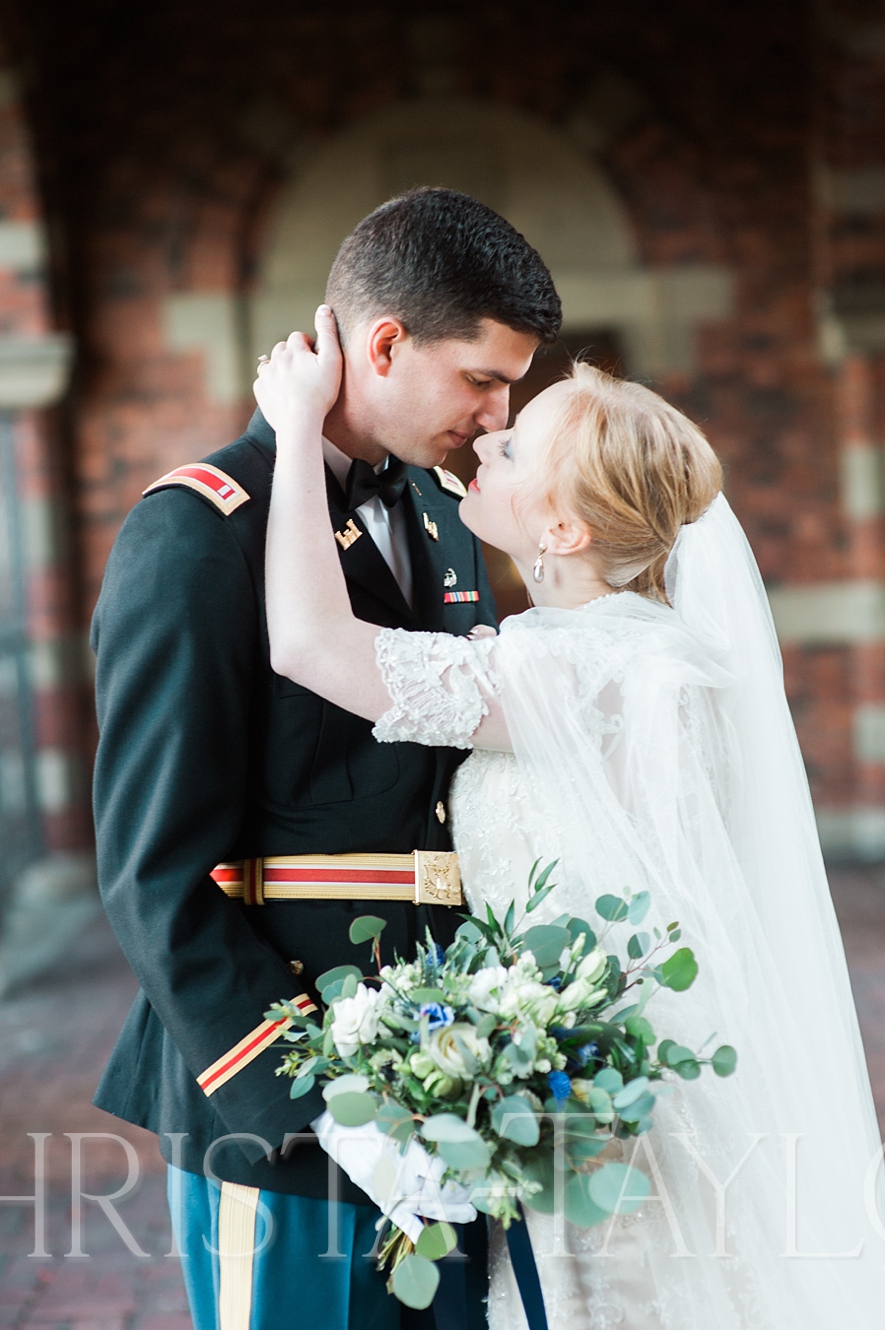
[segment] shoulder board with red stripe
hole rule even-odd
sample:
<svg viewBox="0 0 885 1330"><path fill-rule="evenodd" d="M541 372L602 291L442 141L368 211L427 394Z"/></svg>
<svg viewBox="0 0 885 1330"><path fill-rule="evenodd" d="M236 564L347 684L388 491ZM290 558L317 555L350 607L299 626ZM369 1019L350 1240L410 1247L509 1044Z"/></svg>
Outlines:
<svg viewBox="0 0 885 1330"><path fill-rule="evenodd" d="M434 466L433 471L438 483L443 490L462 498L466 496L467 491L462 481L453 473L440 466Z"/></svg>
<svg viewBox="0 0 885 1330"><path fill-rule="evenodd" d="M238 482L221 470L207 463L202 462L179 467L163 476L142 492L145 496L163 488L181 486L192 489L210 502L227 517L252 497Z"/></svg>

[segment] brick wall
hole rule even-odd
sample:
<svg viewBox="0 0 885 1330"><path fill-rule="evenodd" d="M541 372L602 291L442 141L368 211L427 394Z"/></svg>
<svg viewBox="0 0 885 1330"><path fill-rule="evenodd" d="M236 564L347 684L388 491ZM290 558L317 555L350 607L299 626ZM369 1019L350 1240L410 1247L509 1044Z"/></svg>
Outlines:
<svg viewBox="0 0 885 1330"><path fill-rule="evenodd" d="M65 420L84 624L115 531L144 486L172 465L204 454L237 434L249 412L249 301L285 187L336 133L409 98L471 97L530 113L601 168L628 216L636 267L668 291L667 276L701 269L727 275L728 308L678 328L687 348L652 372L656 383L705 427L728 467L728 488L770 585L784 641L788 684L823 827L835 852L885 856L885 561L882 554L883 314L885 307L885 94L881 26L871 6L791 0L781 4L602 4L338 5L333 16L293 6L257 11L242 0L163 0L137 8L99 0L34 0L27 6L7 3L29 80L29 103L56 259L56 303L77 336L78 372ZM212 321L229 324L226 367L205 340Z"/></svg>

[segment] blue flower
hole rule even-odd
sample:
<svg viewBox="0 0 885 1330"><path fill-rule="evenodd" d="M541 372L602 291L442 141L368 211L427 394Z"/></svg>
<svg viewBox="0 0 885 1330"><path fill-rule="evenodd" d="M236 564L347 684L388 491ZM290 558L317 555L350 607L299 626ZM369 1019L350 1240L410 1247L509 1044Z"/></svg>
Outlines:
<svg viewBox="0 0 885 1330"><path fill-rule="evenodd" d="M434 966L439 967L444 964L446 957L446 953L444 948L440 944L433 942L428 949L428 959Z"/></svg>
<svg viewBox="0 0 885 1330"><path fill-rule="evenodd" d="M599 1046L596 1042L591 1041L577 1050L574 1056L581 1067L585 1067L590 1061L598 1058L600 1054Z"/></svg>
<svg viewBox="0 0 885 1330"><path fill-rule="evenodd" d="M571 1092L571 1081L568 1075L562 1071L552 1071L547 1074L547 1081L554 1099L558 1102L563 1102L568 1099Z"/></svg>
<svg viewBox="0 0 885 1330"><path fill-rule="evenodd" d="M454 1012L449 1006L434 1002L421 1004L420 1011L421 1018L428 1018L428 1028L431 1033L439 1029L446 1028L454 1022Z"/></svg>
<svg viewBox="0 0 885 1330"><path fill-rule="evenodd" d="M548 986L552 987L556 992L560 991L562 984L562 977L559 975L554 975L551 979L547 981Z"/></svg>

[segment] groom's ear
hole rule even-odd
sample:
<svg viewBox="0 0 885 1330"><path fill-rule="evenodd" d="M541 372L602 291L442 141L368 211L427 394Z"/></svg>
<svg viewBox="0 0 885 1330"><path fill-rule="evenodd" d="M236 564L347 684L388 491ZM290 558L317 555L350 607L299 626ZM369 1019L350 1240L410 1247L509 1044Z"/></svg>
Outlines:
<svg viewBox="0 0 885 1330"><path fill-rule="evenodd" d="M398 320L390 316L381 316L368 328L366 346L367 356L373 372L381 377L385 377L389 374L396 356L410 336L404 325Z"/></svg>

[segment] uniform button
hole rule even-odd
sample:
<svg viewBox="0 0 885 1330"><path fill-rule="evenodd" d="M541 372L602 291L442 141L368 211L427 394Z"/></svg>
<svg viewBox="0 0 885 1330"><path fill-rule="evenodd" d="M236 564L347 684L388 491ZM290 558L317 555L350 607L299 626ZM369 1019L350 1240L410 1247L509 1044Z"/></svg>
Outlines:
<svg viewBox="0 0 885 1330"><path fill-rule="evenodd" d="M304 965L302 961L298 959L294 959L289 962L289 967L293 975L297 976L301 975L304 969Z"/></svg>
<svg viewBox="0 0 885 1330"><path fill-rule="evenodd" d="M444 824L447 816L446 809L442 801L438 801L435 810L435 814L437 819L440 824Z"/></svg>

